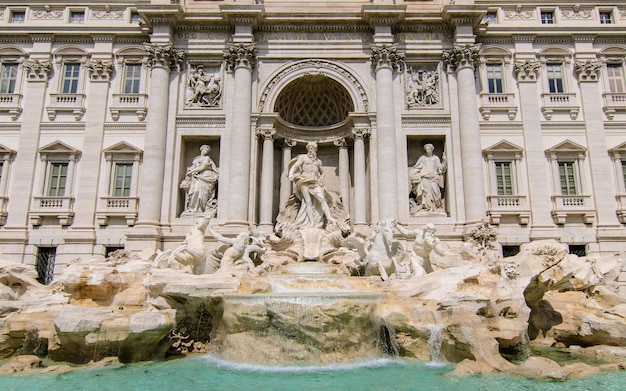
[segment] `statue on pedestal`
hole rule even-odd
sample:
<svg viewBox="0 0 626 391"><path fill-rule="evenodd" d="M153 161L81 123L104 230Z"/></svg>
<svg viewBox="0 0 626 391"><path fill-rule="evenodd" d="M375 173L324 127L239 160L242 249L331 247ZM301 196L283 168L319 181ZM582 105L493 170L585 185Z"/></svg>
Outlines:
<svg viewBox="0 0 626 391"><path fill-rule="evenodd" d="M429 143L423 146L426 154L421 156L410 170L409 175L411 182L411 190L414 197L410 200L411 204L410 212L412 216L427 214L446 214L443 203L442 194L442 189L444 186L444 175L446 171L446 158L444 153L441 161L438 156L433 155L434 146Z"/></svg>
<svg viewBox="0 0 626 391"><path fill-rule="evenodd" d="M185 208L183 215L203 214L207 216L214 215L217 207L216 194L216 189L218 177L218 169L214 162L209 156L211 149L210 145L202 145L200 148L200 154L193 159L191 166L188 167L185 177L180 184L180 188L186 191L186 199Z"/></svg>

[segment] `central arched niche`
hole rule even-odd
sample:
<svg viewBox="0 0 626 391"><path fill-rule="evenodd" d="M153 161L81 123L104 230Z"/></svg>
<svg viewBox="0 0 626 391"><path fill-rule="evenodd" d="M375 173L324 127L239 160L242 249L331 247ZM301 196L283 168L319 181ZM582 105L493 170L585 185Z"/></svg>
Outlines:
<svg viewBox="0 0 626 391"><path fill-rule="evenodd" d="M307 74L291 82L281 91L276 100L274 110L284 122L300 127L326 127L338 124L346 120L350 112L354 112L354 104L348 91L337 81L329 77L320 74L314 75Z"/></svg>

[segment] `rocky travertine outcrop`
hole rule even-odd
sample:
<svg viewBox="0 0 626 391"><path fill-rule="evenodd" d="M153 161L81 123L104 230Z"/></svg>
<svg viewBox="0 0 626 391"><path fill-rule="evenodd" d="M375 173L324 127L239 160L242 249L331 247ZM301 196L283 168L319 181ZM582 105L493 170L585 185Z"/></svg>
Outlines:
<svg viewBox="0 0 626 391"><path fill-rule="evenodd" d="M585 365L564 366L535 357L518 366L504 359L501 353L516 353L529 344L556 345L574 356L591 357L607 363L624 363L626 354L617 347L626 345L626 307L620 275L626 263L626 255L578 257L567 253L567 247L554 241L539 241L523 246L518 256L499 259L492 250L446 245L447 257L432 257L433 273L418 277L382 281L377 277L350 277L343 275L325 275L324 267L284 268L288 274L256 273L235 277L226 273L196 275L153 266L154 253L121 253L105 261L94 259L70 263L48 287L38 283L32 266L0 264L0 357L33 354L81 364L113 355L123 362L164 358L168 352L212 351L228 359L282 363L290 361L344 362L385 352L428 360L444 360L459 363L454 373L460 374L511 371L527 376L563 380L597 371Z"/></svg>

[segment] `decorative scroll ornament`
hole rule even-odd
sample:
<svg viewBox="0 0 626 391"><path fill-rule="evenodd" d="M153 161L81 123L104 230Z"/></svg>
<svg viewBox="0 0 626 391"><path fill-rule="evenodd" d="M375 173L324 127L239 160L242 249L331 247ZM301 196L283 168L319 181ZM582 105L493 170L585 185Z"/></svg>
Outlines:
<svg viewBox="0 0 626 391"><path fill-rule="evenodd" d="M480 44L468 44L466 45L455 45L453 49L443 52L443 61L451 70L458 70L467 67L473 69L478 65Z"/></svg>
<svg viewBox="0 0 626 391"><path fill-rule="evenodd" d="M52 66L51 62L46 60L25 60L22 64L26 70L27 74L27 80L32 81L47 81L51 70Z"/></svg>
<svg viewBox="0 0 626 391"><path fill-rule="evenodd" d="M533 11L531 10L524 10L521 5L517 5L514 10L504 10L504 13L505 19L517 20L524 19L531 19L533 15Z"/></svg>
<svg viewBox="0 0 626 391"><path fill-rule="evenodd" d="M399 69L401 64L405 58L404 54L397 51L397 44L386 45L385 43L381 45L372 45L371 48L372 53L371 58L372 63L375 69L376 70L382 67L390 67L393 69Z"/></svg>
<svg viewBox="0 0 626 391"><path fill-rule="evenodd" d="M219 73L211 73L205 72L203 65L197 65L193 71L190 71L187 84L188 90L188 97L186 101L186 106L193 107L193 106L204 107L214 107L218 106L222 95L222 82Z"/></svg>
<svg viewBox="0 0 626 391"><path fill-rule="evenodd" d="M536 81L537 79L538 73L541 67L541 63L537 61L531 61L527 60L523 62L516 62L514 65L514 70L517 76L518 81Z"/></svg>
<svg viewBox="0 0 626 391"><path fill-rule="evenodd" d="M577 4L570 10L565 9L561 10L561 14L564 19L574 19L578 20L587 19L591 19L592 15L591 9L580 9L580 6Z"/></svg>
<svg viewBox="0 0 626 391"><path fill-rule="evenodd" d="M256 63L256 58L257 50L253 44L230 44L228 50L224 52L224 58L230 71L238 67L246 67L254 70Z"/></svg>
<svg viewBox="0 0 626 391"><path fill-rule="evenodd" d="M600 70L602 66L602 63L598 61L586 60L588 61L580 61L575 63L575 70L578 76L579 81L598 81L600 76Z"/></svg>
<svg viewBox="0 0 626 391"><path fill-rule="evenodd" d="M405 86L406 102L407 108L417 108L436 105L440 102L439 92L439 73L435 70L414 70L411 66L406 71Z"/></svg>
<svg viewBox="0 0 626 391"><path fill-rule="evenodd" d="M49 5L45 5L43 9L33 9L32 14L33 19L46 19L50 20L55 19L62 19L64 14L64 9L58 8L53 9Z"/></svg>
<svg viewBox="0 0 626 391"><path fill-rule="evenodd" d="M100 9L92 10L91 14L93 19L123 19L124 15L124 10L112 10L109 4L107 4L104 9Z"/></svg>
<svg viewBox="0 0 626 391"><path fill-rule="evenodd" d="M174 70L179 70L185 55L183 51L184 50L174 49L171 44L144 43L145 50L148 52L147 65L150 67L163 67Z"/></svg>
<svg viewBox="0 0 626 391"><path fill-rule="evenodd" d="M85 66L88 72L91 81L109 81L111 77L112 69L112 63L110 62L99 60L90 60L85 63Z"/></svg>

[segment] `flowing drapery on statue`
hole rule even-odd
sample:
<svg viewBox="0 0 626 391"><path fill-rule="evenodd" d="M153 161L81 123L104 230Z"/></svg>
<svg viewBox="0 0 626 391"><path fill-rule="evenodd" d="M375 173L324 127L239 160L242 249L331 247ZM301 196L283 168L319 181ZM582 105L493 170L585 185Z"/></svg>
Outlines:
<svg viewBox="0 0 626 391"><path fill-rule="evenodd" d="M428 214L434 213L437 214L445 214L441 190L444 185L444 176L446 169L446 164L445 153L443 156L443 163L437 155L433 155L434 147L431 143L424 145L425 155L420 156L415 164L411 169L409 175L411 183L411 190L415 198L411 200L411 215Z"/></svg>
<svg viewBox="0 0 626 391"><path fill-rule="evenodd" d="M186 191L186 201L184 214L198 214L202 213L209 216L216 211L216 191L218 176L218 170L212 159L208 156L211 149L209 145L202 145L200 148L200 154L193 159L191 166L187 169L185 177L179 186Z"/></svg>
<svg viewBox="0 0 626 391"><path fill-rule="evenodd" d="M324 228L331 224L344 223L346 213L345 209L338 196L324 187L323 180L322 162L317 158L317 143L311 142L306 145L307 153L299 155L290 161L286 175L294 184L294 196L285 205L283 211L290 223L299 228ZM298 212L293 216L295 207Z"/></svg>

